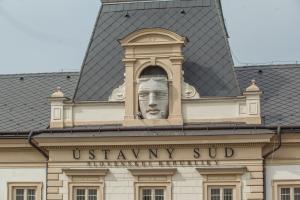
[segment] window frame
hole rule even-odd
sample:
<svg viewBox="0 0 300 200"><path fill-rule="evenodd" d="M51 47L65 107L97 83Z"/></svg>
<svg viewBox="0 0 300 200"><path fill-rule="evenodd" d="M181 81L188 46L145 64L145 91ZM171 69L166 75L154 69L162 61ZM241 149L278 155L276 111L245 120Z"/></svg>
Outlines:
<svg viewBox="0 0 300 200"><path fill-rule="evenodd" d="M166 196L166 188L164 187L160 187L154 186L156 187L142 187L138 188L140 189L139 193L140 192L139 196L139 200L142 200L143 198L143 191L144 189L148 189L151 190L151 200L155 200L155 190L158 189L162 189L164 191L163 196L164 196L164 200L165 200Z"/></svg>
<svg viewBox="0 0 300 200"><path fill-rule="evenodd" d="M221 193L220 191L220 200L224 200L224 189L232 189L232 198L233 200L237 200L236 197L237 196L236 193L236 185L221 185L223 186L217 185L209 185L207 188L207 198L210 200L211 200L211 191L212 187L213 189L217 188L215 189L220 189Z"/></svg>
<svg viewBox="0 0 300 200"><path fill-rule="evenodd" d="M98 187L88 186L76 186L76 185L72 187L73 191L72 190L73 196L73 200L76 200L77 195L76 191L77 189L81 189L85 190L85 200L88 200L88 193L87 191L91 189L95 189L97 192L97 200L99 200L101 193L100 191L101 187L97 186Z"/></svg>
<svg viewBox="0 0 300 200"><path fill-rule="evenodd" d="M75 200L75 189L78 188L96 188L97 190L97 200L104 200L104 179L108 171L108 169L63 169L64 173L68 176L68 200Z"/></svg>
<svg viewBox="0 0 300 200"><path fill-rule="evenodd" d="M25 195L26 194L28 189L35 189L35 200L41 200L42 194L42 182L9 182L7 183L8 193L8 200L16 200L16 189L24 189L25 191L25 193L24 195L25 197L25 200L27 200L27 195L25 196Z"/></svg>
<svg viewBox="0 0 300 200"><path fill-rule="evenodd" d="M241 198L241 194L240 196L241 190L241 183L238 181L225 181L221 182L221 179L220 181L212 182L204 181L204 189L203 187L204 200L211 200L210 197L210 188L218 188L222 189L227 188L232 188L233 190L233 200L240 200ZM221 197L221 200L223 200L223 197Z"/></svg>
<svg viewBox="0 0 300 200"><path fill-rule="evenodd" d="M164 188L164 200L171 200L172 196L172 176L176 173L177 169L175 168L145 168L143 169L128 169L134 177L134 200L141 200L141 192L142 188Z"/></svg>
<svg viewBox="0 0 300 200"><path fill-rule="evenodd" d="M215 167L217 168L209 167L204 167L196 168L203 178L203 199L206 200L210 200L209 197L209 188L212 187L229 187L234 188L233 195L233 200L240 200L242 195L241 192L242 184L241 177L247 170L248 169L244 166L225 166L221 167Z"/></svg>
<svg viewBox="0 0 300 200"><path fill-rule="evenodd" d="M78 182L69 182L69 200L75 200L76 194L75 189L86 189L84 190L93 189L97 189L97 200L102 200L104 199L103 190L104 188L103 183L96 183Z"/></svg>
<svg viewBox="0 0 300 200"><path fill-rule="evenodd" d="M292 179L290 180L274 180L272 181L273 197L274 200L280 200L281 198L281 188L290 188L290 200L294 200L294 188L300 188L300 180L298 179Z"/></svg>

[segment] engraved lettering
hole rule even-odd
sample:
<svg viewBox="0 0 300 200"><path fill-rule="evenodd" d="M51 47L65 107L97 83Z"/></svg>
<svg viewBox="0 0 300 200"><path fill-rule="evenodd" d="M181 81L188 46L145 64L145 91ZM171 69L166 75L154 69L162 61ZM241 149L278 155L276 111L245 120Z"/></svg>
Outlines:
<svg viewBox="0 0 300 200"><path fill-rule="evenodd" d="M104 159L107 160L108 160L108 153L111 151L109 150L105 149L101 151L104 152Z"/></svg>
<svg viewBox="0 0 300 200"><path fill-rule="evenodd" d="M73 149L73 157L74 159L79 160L80 158L80 150L79 149L75 149L74 151Z"/></svg>
<svg viewBox="0 0 300 200"><path fill-rule="evenodd" d="M121 159L126 160L126 158L122 150L120 150L117 158L119 161Z"/></svg>
<svg viewBox="0 0 300 200"><path fill-rule="evenodd" d="M213 147L214 148L209 148L209 157L212 158L216 158L217 152L217 148Z"/></svg>
<svg viewBox="0 0 300 200"><path fill-rule="evenodd" d="M227 147L225 149L225 156L226 158L230 158L233 157L234 153L234 152L233 148Z"/></svg>
<svg viewBox="0 0 300 200"><path fill-rule="evenodd" d="M175 149L171 148L166 148L167 153L168 151L169 159L173 159L172 155Z"/></svg>
<svg viewBox="0 0 300 200"><path fill-rule="evenodd" d="M196 159L200 158L200 149L198 148L194 148L194 158Z"/></svg>
<svg viewBox="0 0 300 200"><path fill-rule="evenodd" d="M96 158L94 149L90 149L89 152L89 158L90 160L94 160Z"/></svg>
<svg viewBox="0 0 300 200"><path fill-rule="evenodd" d="M137 151L134 149L132 149L132 153L133 152L135 158L138 159L140 151L140 149L137 150Z"/></svg>
<svg viewBox="0 0 300 200"><path fill-rule="evenodd" d="M149 158L152 159L153 157L157 158L158 156L158 150L156 149L149 149Z"/></svg>

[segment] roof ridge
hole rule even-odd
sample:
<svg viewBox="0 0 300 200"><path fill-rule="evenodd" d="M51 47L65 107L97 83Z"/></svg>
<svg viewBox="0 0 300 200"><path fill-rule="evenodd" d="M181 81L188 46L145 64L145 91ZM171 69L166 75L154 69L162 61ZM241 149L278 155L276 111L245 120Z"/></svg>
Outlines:
<svg viewBox="0 0 300 200"><path fill-rule="evenodd" d="M57 76L58 75L79 75L79 71L71 71L73 72L69 71L71 72L46 72L30 73L22 73L6 74L0 74L0 78L3 78L8 77L6 78L13 77L21 77L19 76L33 77L42 76L53 75Z"/></svg>
<svg viewBox="0 0 300 200"><path fill-rule="evenodd" d="M265 69L281 69L285 68L283 69L294 68L300 68L300 64L276 64L272 65L268 64L269 65L257 65L241 66L236 66L234 67L235 71L249 70L260 69L264 68Z"/></svg>

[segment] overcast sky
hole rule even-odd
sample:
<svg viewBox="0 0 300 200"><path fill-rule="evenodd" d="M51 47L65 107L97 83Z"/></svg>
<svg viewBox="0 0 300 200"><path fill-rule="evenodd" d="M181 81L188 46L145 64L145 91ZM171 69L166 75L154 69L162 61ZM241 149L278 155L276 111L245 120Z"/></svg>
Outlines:
<svg viewBox="0 0 300 200"><path fill-rule="evenodd" d="M100 0L0 0L0 74L42 72L73 71L79 71L92 31L100 5ZM222 0L224 13L227 27L230 37L230 44L236 65L276 63L293 63L300 62L300 0Z"/></svg>

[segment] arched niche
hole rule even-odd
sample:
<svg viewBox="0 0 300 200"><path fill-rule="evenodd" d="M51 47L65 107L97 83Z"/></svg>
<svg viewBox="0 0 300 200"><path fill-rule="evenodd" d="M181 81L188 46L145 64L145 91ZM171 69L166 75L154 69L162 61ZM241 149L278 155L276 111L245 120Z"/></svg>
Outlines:
<svg viewBox="0 0 300 200"><path fill-rule="evenodd" d="M172 71L169 67L169 65L167 65L164 63L158 61L154 62L153 62L147 61L149 62L146 62L140 65L136 71L134 79L136 80L140 77L142 72L147 68L151 66L158 66L163 69L166 73L169 81L171 82L173 78Z"/></svg>
<svg viewBox="0 0 300 200"><path fill-rule="evenodd" d="M150 125L182 125L183 123L181 111L181 84L183 79L182 74L182 65L184 57L182 51L187 39L169 30L158 28L147 28L138 30L129 34L120 40L121 46L123 47L124 51L123 61L125 66L125 92L126 96L125 101L125 115L124 124L125 126ZM138 79L143 70L149 66L159 66L165 70L168 76L169 86L169 112L168 119L162 120L150 120L140 119L138 115L139 113L137 87Z"/></svg>
<svg viewBox="0 0 300 200"><path fill-rule="evenodd" d="M137 87L138 99L137 100L138 104L139 116L140 119L167 119L169 112L169 86L168 75L166 71L162 67L155 65L150 65L142 70L139 75Z"/></svg>

